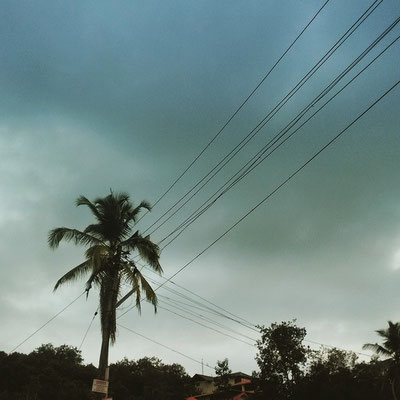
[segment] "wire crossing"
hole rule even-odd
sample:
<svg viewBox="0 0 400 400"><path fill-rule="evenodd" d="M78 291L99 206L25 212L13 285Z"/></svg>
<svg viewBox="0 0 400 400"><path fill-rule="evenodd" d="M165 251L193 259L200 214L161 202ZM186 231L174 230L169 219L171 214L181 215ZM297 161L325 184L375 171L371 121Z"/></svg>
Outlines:
<svg viewBox="0 0 400 400"><path fill-rule="evenodd" d="M143 232L146 233L155 225L169 213L198 187L201 186L167 218L149 233L151 235L168 221L210 182L225 166L260 132L260 127L266 125L279 111L311 78L331 57L337 51L380 5L384 0L375 0L323 56L284 97L280 101L251 131L205 175L193 186L152 224Z"/></svg>
<svg viewBox="0 0 400 400"><path fill-rule="evenodd" d="M188 262L185 264L176 272L168 278L155 289L156 292L168 282L184 270L200 257L247 218L251 214L268 200L312 162L323 152L335 142L350 128L386 96L400 83L400 80L389 89L359 115L349 124L326 144L317 152L297 169L284 180L284 181L268 194L259 202L229 228L206 247ZM132 307L119 316L120 318L135 307Z"/></svg>
<svg viewBox="0 0 400 400"><path fill-rule="evenodd" d="M243 166L225 183L211 196L177 227L160 241L159 244L175 234L177 234L161 248L163 250L182 234L184 231L202 215L224 195L286 142L292 137L317 114L328 104L334 99L365 71L393 45L398 41L399 36L390 43L371 61L338 91L321 106L297 128L279 143L279 142L302 117L310 110L342 79L398 24L400 18L398 18L376 39L335 79L312 101L284 128L276 135ZM275 147L265 155L274 145Z"/></svg>
<svg viewBox="0 0 400 400"><path fill-rule="evenodd" d="M250 93L224 124L220 129L208 143L193 160L188 166L175 180L167 189L156 201L153 205L153 207L157 205L172 189L191 168L197 161L220 135L240 111L266 80L278 65L285 56L300 38L308 28L314 21L322 11L329 2L329 0L326 0L320 8L309 21L306 25L297 36L286 49L262 79ZM142 219L148 214L148 210L141 218L139 218L138 222Z"/></svg>

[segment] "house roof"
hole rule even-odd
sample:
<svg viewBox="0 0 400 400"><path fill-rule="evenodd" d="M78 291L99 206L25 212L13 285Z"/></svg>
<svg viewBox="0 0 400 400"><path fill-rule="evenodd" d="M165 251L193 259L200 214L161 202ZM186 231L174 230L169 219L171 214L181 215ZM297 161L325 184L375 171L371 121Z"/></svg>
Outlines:
<svg viewBox="0 0 400 400"><path fill-rule="evenodd" d="M238 393L235 391L229 391L224 392L224 396L228 395L232 396L231 399L234 400L248 399L249 398L249 394L253 394L255 392L242 392ZM211 394L206 394L194 396L186 398L186 400L201 400L202 398L221 399L222 399L221 394L222 393L209 393Z"/></svg>
<svg viewBox="0 0 400 400"><path fill-rule="evenodd" d="M242 372L234 372L236 373L232 373L227 376L232 377L242 377L248 379L252 379L252 376L249 375Z"/></svg>
<svg viewBox="0 0 400 400"><path fill-rule="evenodd" d="M196 374L191 378L195 381L213 381L215 378L216 377L199 374ZM249 375L242 372L236 372L228 374L228 376L233 378L238 377L246 379L252 379L252 376Z"/></svg>
<svg viewBox="0 0 400 400"><path fill-rule="evenodd" d="M232 387L244 385L249 384L252 382L250 379L243 379L243 380L239 382L232 385L231 385Z"/></svg>
<svg viewBox="0 0 400 400"><path fill-rule="evenodd" d="M194 376L193 374L192 380L199 381L213 381L214 379L214 377L200 374L195 374Z"/></svg>

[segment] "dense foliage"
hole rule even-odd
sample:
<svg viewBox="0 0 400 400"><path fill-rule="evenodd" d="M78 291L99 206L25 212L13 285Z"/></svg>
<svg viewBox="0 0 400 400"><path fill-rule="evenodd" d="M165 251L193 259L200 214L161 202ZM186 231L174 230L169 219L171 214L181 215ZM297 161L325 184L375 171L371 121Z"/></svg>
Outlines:
<svg viewBox="0 0 400 400"><path fill-rule="evenodd" d="M261 339L257 341L258 355L257 353L256 360L260 370L259 376L261 389L266 397L274 399L288 399L292 398L296 384L302 375L302 369L306 362L308 349L302 343L306 334L306 330L295 325L293 321L279 323L274 323L269 327L260 326Z"/></svg>
<svg viewBox="0 0 400 400"><path fill-rule="evenodd" d="M229 386L229 376L232 372L232 371L229 367L229 362L227 358L223 359L225 360L218 360L215 369L216 379L215 379L218 390L226 390Z"/></svg>
<svg viewBox="0 0 400 400"><path fill-rule="evenodd" d="M316 352L303 344L306 334L306 330L297 326L294 321L271 324L268 328L260 326L261 338L257 343L258 349L256 359L260 370L253 373L256 390L254 400L396 400L399 392L398 376L398 358L400 342L400 324L389 323L389 329L377 331L383 339L383 344L369 344L365 346L379 353L386 351L384 361L374 357L368 362L357 362L357 354L334 348L323 348ZM67 345L56 347L50 344L45 344L29 354L0 352L0 400L79 400L90 399L91 383L97 372L93 365L84 365L80 351ZM110 366L110 395L115 400L182 400L195 393L192 381L180 364L167 365L157 358L144 358L133 361L124 359ZM217 385L223 390L227 386L224 378L231 372L227 359L216 362Z"/></svg>
<svg viewBox="0 0 400 400"><path fill-rule="evenodd" d="M325 348L318 351L312 350L302 344L306 334L306 330L295 325L294 321L274 323L269 328L261 327L261 339L257 342L258 352L256 358L260 371L252 373L258 381L257 399L280 400L375 400L387 400L396 399L393 395L391 381L388 377L390 363L373 358L369 363L363 362L357 364L357 357L355 353L332 348Z"/></svg>
<svg viewBox="0 0 400 400"><path fill-rule="evenodd" d="M97 370L93 365L83 366L82 359L79 351L75 348L64 345L59 347L55 347L49 343L41 346L30 354L13 353L9 355L3 352L0 353L0 400L10 399L17 400L48 400L55 399L60 400L85 399L89 397L91 381L95 377Z"/></svg>
<svg viewBox="0 0 400 400"><path fill-rule="evenodd" d="M9 355L0 351L0 400L82 400L90 398L92 380L96 377L97 369L92 365L83 365L80 352L76 348L65 345L58 347L49 344L44 344L30 354L13 353ZM143 358L136 361L130 361L125 359L110 366L110 395L117 400L154 400L162 398L168 400L183 399L193 393L190 378L180 364L165 365L158 358Z"/></svg>
<svg viewBox="0 0 400 400"><path fill-rule="evenodd" d="M193 393L193 389L191 385L191 379L186 373L184 368L178 364L165 365L159 359L154 357L150 358L145 357L136 361L130 361L126 359L111 365L110 370L110 393L115 399L132 400L152 400L161 399L170 400L183 399Z"/></svg>

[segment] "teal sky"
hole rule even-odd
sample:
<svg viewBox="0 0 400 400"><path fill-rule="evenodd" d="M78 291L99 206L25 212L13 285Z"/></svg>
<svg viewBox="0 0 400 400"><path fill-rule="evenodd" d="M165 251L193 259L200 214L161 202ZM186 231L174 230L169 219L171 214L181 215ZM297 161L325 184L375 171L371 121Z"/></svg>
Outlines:
<svg viewBox="0 0 400 400"><path fill-rule="evenodd" d="M52 293L55 282L65 271L81 262L84 250L68 244L53 252L47 248L47 231L58 226L83 228L90 223L89 211L73 207L80 193L90 198L107 195L110 189L128 192L136 203L145 198L153 203L209 142L322 5L324 1L258 1L254 0L206 1L3 1L0 6L0 171L1 184L0 223L0 286L2 329L0 333L0 350L9 351L84 289L84 281ZM219 242L174 278L176 282L253 323L263 324L296 318L298 324L307 328L307 339L360 352L363 343L376 341L374 331L385 326L387 320L400 321L397 297L400 269L400 87L395 88L312 163ZM223 197L162 253L161 261L167 278L171 276L237 221L399 80L400 39L293 137ZM252 98L192 168L137 227L143 232L262 120L373 2L331 0ZM400 15L400 3L395 0L384 0L364 23L238 155L177 214L151 236L158 243L289 122ZM156 317L147 306L140 317L135 310L120 318L123 325L214 367L217 359L229 358L232 369L249 373L255 369L255 349L160 309ZM27 352L46 342L79 346L96 306L97 295L93 292L87 301L82 299L17 350ZM165 361L182 363L189 373L200 372L198 364L121 329L110 360L156 355ZM332 96L400 34L400 23L331 91ZM82 348L85 361L97 363L100 335L96 320ZM225 320L232 330L257 338L254 332Z"/></svg>

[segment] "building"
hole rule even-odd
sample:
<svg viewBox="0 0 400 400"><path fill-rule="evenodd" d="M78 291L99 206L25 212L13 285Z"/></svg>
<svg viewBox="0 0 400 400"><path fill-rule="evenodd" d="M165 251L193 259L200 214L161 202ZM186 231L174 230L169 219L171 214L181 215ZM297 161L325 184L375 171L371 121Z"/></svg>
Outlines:
<svg viewBox="0 0 400 400"><path fill-rule="evenodd" d="M223 391L218 391L217 388L216 378L211 376L196 374L192 377L197 391L198 395L187 398L186 400L243 400L251 398L251 397L254 392L254 388L252 382L252 377L241 372L228 374L228 382L229 388Z"/></svg>

